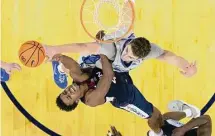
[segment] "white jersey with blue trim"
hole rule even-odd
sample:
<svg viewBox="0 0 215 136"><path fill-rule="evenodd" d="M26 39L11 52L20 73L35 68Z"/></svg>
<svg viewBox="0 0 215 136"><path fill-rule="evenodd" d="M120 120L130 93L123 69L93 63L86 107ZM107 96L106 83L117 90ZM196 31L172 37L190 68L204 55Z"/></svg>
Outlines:
<svg viewBox="0 0 215 136"><path fill-rule="evenodd" d="M152 58L155 58L159 56L164 52L161 48L156 45L152 43L151 44L151 50L149 54L144 58L138 59L133 61L128 64L124 64L126 63L121 59L121 55L124 49L132 40L136 38L134 34L135 33L131 33L126 37L117 42L113 43L103 43L99 44L101 45L100 51L99 49L98 54L102 54L106 55L109 59L113 61L112 65L115 72L127 72L133 69L141 64L144 60ZM79 62L83 68L90 67L95 67L102 68L101 61L100 59L97 61L91 64L87 64L82 61L82 56ZM113 38L113 35L105 35L104 37L104 41L105 40ZM115 35L116 35L120 37L123 30L119 30Z"/></svg>
<svg viewBox="0 0 215 136"><path fill-rule="evenodd" d="M139 59L137 59L133 61L128 64L121 59L121 56L123 51L126 46L128 46L131 41L136 38L134 34L135 33L131 33L128 36L113 44L113 45L101 44L101 48L100 53L108 54L105 52L110 51L110 49L105 49L108 48L109 48L114 45L115 46L116 50L115 56L112 54L111 56L109 52L108 56L107 54L108 58L113 58L113 55L114 57L115 58L110 60L113 60L113 64L112 64L114 71L119 72L128 72L141 64L144 60L152 58L156 58L163 54L164 52L164 50L160 48L160 47L153 43L149 43L151 44L151 50L147 56L143 58ZM111 35L105 35L105 39L110 39L111 37ZM123 30L119 30L118 33L119 31L118 35L120 36L120 32L121 34ZM110 47L107 47L108 46ZM110 56L112 57L109 57Z"/></svg>

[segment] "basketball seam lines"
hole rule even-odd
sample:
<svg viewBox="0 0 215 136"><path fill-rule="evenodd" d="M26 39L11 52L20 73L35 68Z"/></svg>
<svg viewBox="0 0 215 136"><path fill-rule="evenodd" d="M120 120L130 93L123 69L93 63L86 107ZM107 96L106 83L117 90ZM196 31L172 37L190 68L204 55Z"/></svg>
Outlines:
<svg viewBox="0 0 215 136"><path fill-rule="evenodd" d="M36 48L34 51L31 55L29 59L28 60L25 65L27 65L27 64L32 57L35 52L38 48L38 44Z"/></svg>
<svg viewBox="0 0 215 136"><path fill-rule="evenodd" d="M24 44L28 44L33 45L33 46L22 52L19 57L21 57L21 55L30 49L32 49L32 47L37 46L39 45L35 45L35 43L36 42L32 41L34 44L30 43L32 42L27 42Z"/></svg>
<svg viewBox="0 0 215 136"><path fill-rule="evenodd" d="M40 50L38 51L38 59L37 59L37 63L36 66L38 65L39 62L39 52L40 52ZM39 48L40 49L40 48Z"/></svg>
<svg viewBox="0 0 215 136"><path fill-rule="evenodd" d="M22 54L31 49L36 45L33 45L33 46L22 52L19 56L19 58L20 58Z"/></svg>

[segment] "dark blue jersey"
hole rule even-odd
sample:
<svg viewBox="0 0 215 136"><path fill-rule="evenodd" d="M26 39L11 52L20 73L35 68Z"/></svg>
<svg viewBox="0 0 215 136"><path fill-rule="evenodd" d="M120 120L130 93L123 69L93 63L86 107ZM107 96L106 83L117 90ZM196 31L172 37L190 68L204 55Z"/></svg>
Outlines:
<svg viewBox="0 0 215 136"><path fill-rule="evenodd" d="M115 72L115 76L114 76L109 90L106 96L105 96L107 100L113 98L115 103L117 104L117 103L121 105L124 103L128 103L134 99L134 95L135 93L129 89L128 85L131 84L133 84L131 79L128 73L119 73ZM102 70L98 68L94 68L91 74L90 78L87 83L88 83L89 88L96 88L96 86L98 83L100 79L103 75Z"/></svg>
<svg viewBox="0 0 215 136"><path fill-rule="evenodd" d="M130 112L135 114L143 118L149 118L151 115L153 111L153 105L147 101L138 89L134 86L131 78L129 74L130 73L124 72L126 73L120 72L121 73L115 72L115 76L113 78L112 83L108 92L105 97L106 101L110 101L112 105L118 108L123 109ZM102 70L98 68L94 68L91 74L91 76L87 82L89 88L96 88L96 86L103 75ZM82 97L82 102L84 102L84 100Z"/></svg>

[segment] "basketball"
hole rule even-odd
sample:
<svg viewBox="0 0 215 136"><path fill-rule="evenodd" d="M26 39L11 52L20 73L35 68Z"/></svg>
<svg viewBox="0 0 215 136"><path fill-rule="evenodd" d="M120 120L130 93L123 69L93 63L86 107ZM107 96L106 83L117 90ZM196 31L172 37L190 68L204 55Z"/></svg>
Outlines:
<svg viewBox="0 0 215 136"><path fill-rule="evenodd" d="M43 62L45 58L45 50L44 48L39 42L35 41L28 41L21 45L21 46L19 50L19 58L22 64L28 67L36 67L43 63Z"/></svg>

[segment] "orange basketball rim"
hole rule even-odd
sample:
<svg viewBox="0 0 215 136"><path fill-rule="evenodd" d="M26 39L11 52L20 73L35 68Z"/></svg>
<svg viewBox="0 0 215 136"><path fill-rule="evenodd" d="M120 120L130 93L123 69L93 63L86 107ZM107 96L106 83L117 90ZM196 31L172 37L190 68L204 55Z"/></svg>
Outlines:
<svg viewBox="0 0 215 136"><path fill-rule="evenodd" d="M96 7L96 3L93 1L97 1L95 0L83 0L83 2L81 6L80 14L80 18L81 24L84 30L90 37L96 41L100 42L101 43L111 43L116 42L120 40L125 37L125 36L129 34L129 32L133 29L133 25L135 20L135 14L134 7L133 3L129 0L127 1L128 3L128 7L127 7L131 12L131 16L129 24L128 24L126 32L125 32L118 37L114 37L110 39L103 40L99 39L97 39L95 34L91 33L93 32L89 30L90 29L86 27L85 21L83 17L84 15L84 11L86 8L87 7L86 2L89 1L93 2L93 5ZM101 4L101 2L106 3L116 3L120 1L121 0L98 0ZM95 25L97 21L94 21L96 22L93 22ZM124 22L122 21L121 21L122 24ZM120 21L118 19L119 23ZM124 14L126 14L125 12ZM99 29L98 31L100 31Z"/></svg>

